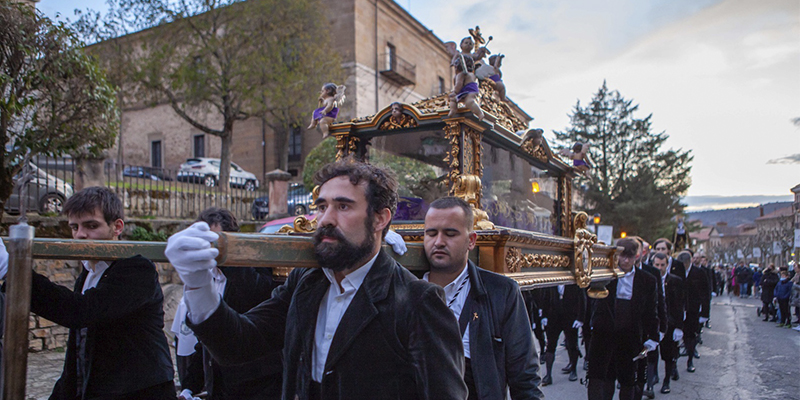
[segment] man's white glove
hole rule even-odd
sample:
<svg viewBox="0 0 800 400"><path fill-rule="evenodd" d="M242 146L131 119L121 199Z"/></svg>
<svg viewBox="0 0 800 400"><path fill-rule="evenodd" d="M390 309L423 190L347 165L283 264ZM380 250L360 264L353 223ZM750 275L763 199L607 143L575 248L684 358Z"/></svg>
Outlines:
<svg viewBox="0 0 800 400"><path fill-rule="evenodd" d="M716 292L711 292L711 296L714 297L718 296L717 295Z"/></svg>
<svg viewBox="0 0 800 400"><path fill-rule="evenodd" d="M675 342L679 342L682 340L683 336L683 332L681 329L677 328L676 328L673 333L673 341Z"/></svg>
<svg viewBox="0 0 800 400"><path fill-rule="evenodd" d="M699 319L699 323L702 324L703 324L709 320L708 318L704 317L700 317Z"/></svg>
<svg viewBox="0 0 800 400"><path fill-rule="evenodd" d="M541 321L542 327L545 328L547 326L548 320L547 318L542 318Z"/></svg>
<svg viewBox="0 0 800 400"><path fill-rule="evenodd" d="M537 325L536 324L535 322L532 322L531 327L532 330L535 330Z"/></svg>
<svg viewBox="0 0 800 400"><path fill-rule="evenodd" d="M193 396L192 392L188 389L184 389L178 396L178 400L201 400L198 398Z"/></svg>
<svg viewBox="0 0 800 400"><path fill-rule="evenodd" d="M658 343L652 340L647 340L644 344L644 348L645 346L648 350L649 351L653 351L657 348L658 344Z"/></svg>
<svg viewBox="0 0 800 400"><path fill-rule="evenodd" d="M6 275L8 271L8 267L9 255L1 238L0 240L0 279L5 279Z"/></svg>
<svg viewBox="0 0 800 400"><path fill-rule="evenodd" d="M206 222L196 222L191 226L169 237L165 251L165 255L178 273L185 286L192 288L199 288L210 284L212 280L212 269L216 267L216 260L219 250L211 247L211 242L217 240L219 235L211 230Z"/></svg>
<svg viewBox="0 0 800 400"><path fill-rule="evenodd" d="M582 327L583 325L583 323L579 321L575 320L573 323L572 328L577 329Z"/></svg>
<svg viewBox="0 0 800 400"><path fill-rule="evenodd" d="M399 255L403 255L407 250L407 248L402 236L392 230L388 230L385 236L385 242L390 245L395 253Z"/></svg>
<svg viewBox="0 0 800 400"><path fill-rule="evenodd" d="M663 332L659 332L659 343L664 340L663 339L665 335L665 333Z"/></svg>

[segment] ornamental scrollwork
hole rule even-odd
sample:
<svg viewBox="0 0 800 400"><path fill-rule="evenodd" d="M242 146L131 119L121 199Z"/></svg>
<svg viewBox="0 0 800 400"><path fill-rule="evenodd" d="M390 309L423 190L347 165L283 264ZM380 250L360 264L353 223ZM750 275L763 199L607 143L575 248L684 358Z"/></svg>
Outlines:
<svg viewBox="0 0 800 400"><path fill-rule="evenodd" d="M448 175L451 185L450 194L454 196L460 173L459 149L460 149L459 141L460 137L460 124L457 122L448 122L444 130L445 134L445 138L449 139L450 143L450 149L447 153L443 161L449 166L450 171Z"/></svg>
<svg viewBox="0 0 800 400"><path fill-rule="evenodd" d="M565 255L549 254L539 254L529 253L525 254L518 248L514 247L510 247L507 251L505 258L506 265L510 272L517 272L524 268L565 268L569 266L570 262L569 257Z"/></svg>
<svg viewBox="0 0 800 400"><path fill-rule="evenodd" d="M521 149L540 161L547 163L549 158L544 148L543 129L536 129L531 129L526 132L520 145Z"/></svg>
<svg viewBox="0 0 800 400"><path fill-rule="evenodd" d="M398 117L391 116L380 125L378 129L383 131L387 130L391 130L409 128L417 127L418 125L417 121L409 115L405 114L402 114Z"/></svg>
<svg viewBox="0 0 800 400"><path fill-rule="evenodd" d="M579 287L584 288L588 287L591 282L592 268L592 254L593 252L592 247L597 241L597 236L587 229L588 215L584 212L579 212L575 217L575 221L574 225L575 229L574 244L575 244L574 259L574 269L573 273L576 283Z"/></svg>

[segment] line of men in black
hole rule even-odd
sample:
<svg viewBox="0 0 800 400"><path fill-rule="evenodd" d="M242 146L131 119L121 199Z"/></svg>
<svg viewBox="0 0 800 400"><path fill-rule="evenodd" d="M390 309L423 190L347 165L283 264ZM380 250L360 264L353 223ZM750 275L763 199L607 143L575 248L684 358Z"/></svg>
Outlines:
<svg viewBox="0 0 800 400"><path fill-rule="evenodd" d="M479 268L467 258L477 240L471 207L459 198L443 198L432 203L425 219L424 248L432 269L420 280L380 247L397 206L397 181L390 173L372 165L346 160L324 166L314 177L320 189L316 202L318 227L313 237L315 257L321 268L295 268L284 284L275 288L269 298L245 312L235 310L234 301L220 290L221 276L215 275L217 250L212 244L219 236L204 220L170 237L165 253L184 283L185 325L195 333L208 357L223 371L282 353L281 374L263 374L260 378L281 391L259 394L261 399L503 399L542 399L537 360L525 305L518 285L512 279ZM86 262L74 290L61 287L34 273L31 311L71 328L64 369L50 399L97 399L154 400L175 399L172 365L163 329L163 297L154 264L141 255L109 264ZM123 228L122 204L113 192L105 188L87 188L73 195L64 207L75 239L117 240ZM8 264L8 253L0 245L0 269ZM229 275L225 286L237 284Z"/></svg>
<svg viewBox="0 0 800 400"><path fill-rule="evenodd" d="M610 400L615 392L615 386L619 387L619 398L625 400L655 397L653 387L658 381L658 356L664 361L664 376L661 393L670 393L670 380L678 380L679 343L683 340L687 355L687 372L695 372L694 359L699 357L696 350L703 324L708 322L711 295L713 270L704 263L705 258L701 253L694 257L687 251L681 252L677 259L672 257L672 242L662 238L654 242L654 252L650 254L648 243L637 236L619 240L616 246L624 248L619 257L620 275L607 286L608 296L601 299L592 299L574 285L536 290L526 295L535 336L540 339L541 359L546 366L546 372L542 380L543 387L552 383L552 368L559 337L563 331L569 360L562 372L569 375L570 382L578 379L576 370L580 353L578 349L578 329L582 327L586 356L584 363L588 381L588 399L593 400ZM537 330L546 334L546 345L543 338Z"/></svg>

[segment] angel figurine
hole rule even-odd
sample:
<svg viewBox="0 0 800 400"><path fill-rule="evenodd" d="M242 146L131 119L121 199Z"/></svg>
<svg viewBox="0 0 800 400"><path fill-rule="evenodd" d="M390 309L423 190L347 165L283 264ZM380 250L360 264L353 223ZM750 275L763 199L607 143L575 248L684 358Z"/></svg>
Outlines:
<svg viewBox="0 0 800 400"><path fill-rule="evenodd" d="M493 68L493 74L487 78L491 81L490 83L496 91L500 101L505 102L506 100L506 88L504 83L502 80L502 73L500 69L504 55L499 54L497 55L493 55L489 57L489 63Z"/></svg>
<svg viewBox="0 0 800 400"><path fill-rule="evenodd" d="M588 178L590 177L588 171L595 166L594 165L589 156L589 144L587 143L576 142L571 149L561 149L560 153L565 156L571 158L573 161L573 167L582 173Z"/></svg>
<svg viewBox="0 0 800 400"><path fill-rule="evenodd" d="M335 120L339 112L339 108L343 103L345 99L345 92L346 86L342 85L338 86L333 83L327 83L320 89L319 104L319 108L314 110L311 123L307 129L314 129L319 125L323 139L328 137L330 124Z"/></svg>
<svg viewBox="0 0 800 400"><path fill-rule="evenodd" d="M474 60L470 57L466 57L459 55L459 62L455 67L456 74L454 80L454 88L449 95L450 103L450 111L448 115L449 118L454 117L458 109L458 102L462 102L466 108L470 109L481 121L485 116L479 105L476 101L479 94L479 88L476 77L474 73Z"/></svg>

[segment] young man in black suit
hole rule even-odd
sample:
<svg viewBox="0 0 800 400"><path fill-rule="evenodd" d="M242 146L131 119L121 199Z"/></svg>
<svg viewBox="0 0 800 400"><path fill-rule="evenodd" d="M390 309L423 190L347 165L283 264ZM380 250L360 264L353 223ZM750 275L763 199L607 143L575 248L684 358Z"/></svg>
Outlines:
<svg viewBox="0 0 800 400"><path fill-rule="evenodd" d="M657 311L659 323L659 340L664 338L667 328L667 312L660 271L652 265L647 263L647 256L649 252L644 249L650 246L641 238L637 236L632 236L640 245L640 254L639 258L636 262L636 267L642 271L650 274L656 279L657 305ZM652 387L658 379L657 369L658 361L658 352L654 351L648 353L647 358L639 361L639 366L637 372L637 388L635 400L640 400L643 395L651 399L655 397Z"/></svg>
<svg viewBox="0 0 800 400"><path fill-rule="evenodd" d="M323 167L314 178L320 189L316 202L318 228L314 235L314 252L320 268L297 268L290 273L285 283L274 290L271 298L243 314L238 313L220 299L211 286L212 272L218 252L210 243L219 237L202 221L170 237L165 253L185 283L185 298L189 311L186 322L214 358L223 365L252 361L282 347L284 356L283 399L463 399L467 397L467 389L463 379L464 357L458 323L445 302L443 290L436 285L419 280L381 249L381 239L387 232L397 204L397 181L383 169L351 160L343 160Z"/></svg>
<svg viewBox="0 0 800 400"><path fill-rule="evenodd" d="M609 295L603 299L595 299L591 320L592 332L589 358L588 385L588 400L612 400L615 390L615 379L621 384L619 395L620 400L632 400L636 394L635 386L636 366L634 359L645 349L652 351L656 349L658 341L658 322L657 311L656 278L649 274L638 271L633 265L639 254L639 244L635 239L626 238L618 241L616 246L624 248L618 256L620 275L608 285Z"/></svg>
<svg viewBox="0 0 800 400"><path fill-rule="evenodd" d="M163 332L163 296L154 264L140 255L108 263L103 261L82 261L83 267L72 291L51 281L33 271L30 311L69 329L66 356L62 375L55 385L50 400L85 399L159 400L174 400L173 368L166 338ZM63 208L75 240L117 240L123 229L123 207L118 197L107 188L89 187L78 192L68 199Z"/></svg>
<svg viewBox="0 0 800 400"><path fill-rule="evenodd" d="M687 371L693 373L696 369L693 363L693 359L697 357L695 350L697 343L697 333L701 325L707 321L709 316L709 311L707 307L709 303L707 299L708 293L708 285L706 273L697 266L692 265L692 255L687 250L679 254L677 259L685 265L688 265L685 272L684 279L686 294L684 328L684 343L686 348L687 358Z"/></svg>
<svg viewBox="0 0 800 400"><path fill-rule="evenodd" d="M580 352L578 346L578 329L583 326L586 313L586 292L576 285L559 285L559 286L542 289L544 300L542 306L542 321L547 337L547 345L545 355L546 374L542 380L542 386L552 385L552 370L555 358L555 354L561 333L564 332L569 361L568 367L561 371L569 374L568 381L578 381L577 365Z"/></svg>
<svg viewBox="0 0 800 400"><path fill-rule="evenodd" d="M679 355L678 348L678 344L683 337L683 314L685 307L685 293L684 282L682 277L667 272L667 266L668 256L661 254L656 254L653 258L653 264L660 272L660 278L663 283L667 313L667 330L662 340L659 345L661 357L665 364L665 376L661 389L661 393L671 393L670 384L672 372L676 367L676 363ZM655 381L649 381L648 384L651 391Z"/></svg>
<svg viewBox="0 0 800 400"><path fill-rule="evenodd" d="M454 197L445 197L432 202L425 218L424 233L424 247L431 269L422 279L443 286L448 306L459 321L465 353L465 378L469 392L469 399L504 399L508 390L512 400L545 398L539 388L538 364L525 305L517 283L509 278L480 268L468 259L469 251L475 247L477 235L473 230L473 213L470 207L464 200ZM580 289L572 285L579 293Z"/></svg>

